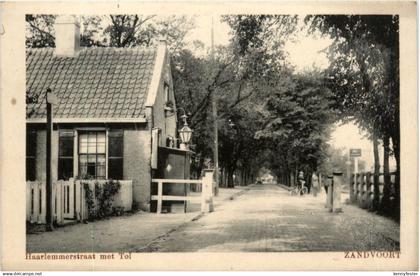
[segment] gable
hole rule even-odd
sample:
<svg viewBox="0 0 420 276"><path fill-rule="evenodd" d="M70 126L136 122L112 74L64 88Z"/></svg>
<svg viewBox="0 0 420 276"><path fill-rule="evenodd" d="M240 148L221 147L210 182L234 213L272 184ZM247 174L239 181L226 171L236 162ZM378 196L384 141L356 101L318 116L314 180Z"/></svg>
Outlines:
<svg viewBox="0 0 420 276"><path fill-rule="evenodd" d="M163 83L172 84L172 81L170 65L168 53L166 49L166 45L158 48L156 57L156 61L150 87L150 92L147 97L145 104L145 106L150 107L154 106L158 96L157 93L159 93L159 88ZM174 89L170 89L171 96L174 100L173 90Z"/></svg>

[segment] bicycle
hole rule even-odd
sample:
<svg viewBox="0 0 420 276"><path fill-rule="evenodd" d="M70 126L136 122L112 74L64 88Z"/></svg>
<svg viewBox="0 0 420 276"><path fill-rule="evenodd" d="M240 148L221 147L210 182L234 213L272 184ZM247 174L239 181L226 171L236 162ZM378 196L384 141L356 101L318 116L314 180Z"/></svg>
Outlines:
<svg viewBox="0 0 420 276"><path fill-rule="evenodd" d="M305 181L301 181L301 185L298 185L293 188L290 192L291 197L292 196L299 195L301 196L304 195L308 193L308 190L306 186L305 188Z"/></svg>

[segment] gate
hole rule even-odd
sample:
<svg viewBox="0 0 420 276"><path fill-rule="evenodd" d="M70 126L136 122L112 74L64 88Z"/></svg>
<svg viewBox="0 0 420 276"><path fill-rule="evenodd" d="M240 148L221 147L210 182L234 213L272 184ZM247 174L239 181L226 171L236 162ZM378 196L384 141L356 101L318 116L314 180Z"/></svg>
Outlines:
<svg viewBox="0 0 420 276"><path fill-rule="evenodd" d="M213 170L206 170L204 177L200 180L178 179L152 179L152 183L158 183L158 188L157 195L152 195L151 199L157 201L157 212L159 215L162 211L162 201L172 201L197 202L201 202L201 212L213 212L213 204L212 200L213 196ZM177 195L163 195L163 185L166 184L185 185L189 186L191 184L197 184L201 185L201 196L199 197L185 195L181 196ZM186 190L189 191L189 188Z"/></svg>
<svg viewBox="0 0 420 276"><path fill-rule="evenodd" d="M74 185L75 187L75 182L71 181L63 181L62 184L63 205L63 218L66 219L75 219L75 190Z"/></svg>
<svg viewBox="0 0 420 276"><path fill-rule="evenodd" d="M75 181L71 179L68 181L59 180L53 183L52 188L52 209L54 220L57 224L64 224L64 219L71 220L76 219L75 214L76 203L75 196ZM27 188L26 191L26 220L31 223L36 223L41 224L46 223L46 183L42 181L26 181Z"/></svg>

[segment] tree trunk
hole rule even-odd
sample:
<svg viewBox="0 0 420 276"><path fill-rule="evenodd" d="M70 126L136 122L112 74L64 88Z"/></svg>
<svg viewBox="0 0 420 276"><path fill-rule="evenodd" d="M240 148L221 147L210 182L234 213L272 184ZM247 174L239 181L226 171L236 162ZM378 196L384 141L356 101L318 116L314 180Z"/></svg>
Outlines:
<svg viewBox="0 0 420 276"><path fill-rule="evenodd" d="M393 207L395 216L399 221L400 215L400 152L399 137L399 133L396 134L392 136L392 140L394 155L396 162L395 185L394 183L395 191L395 202Z"/></svg>
<svg viewBox="0 0 420 276"><path fill-rule="evenodd" d="M234 188L234 178L233 180L234 169L230 168L227 171L228 176L227 179L227 188Z"/></svg>
<svg viewBox="0 0 420 276"><path fill-rule="evenodd" d="M223 187L227 188L225 187L227 187L228 176L228 172L225 166L224 171L224 183Z"/></svg>
<svg viewBox="0 0 420 276"><path fill-rule="evenodd" d="M225 168L223 167L221 167L221 174L220 172L221 176L221 180L219 184L220 187L225 187L225 177L226 179L225 174Z"/></svg>
<svg viewBox="0 0 420 276"><path fill-rule="evenodd" d="M246 187L249 183L249 172L248 168L245 168L244 175L245 175L244 184Z"/></svg>
<svg viewBox="0 0 420 276"><path fill-rule="evenodd" d="M312 169L307 169L306 172L306 185L308 189L308 192L311 193L312 193L312 171L313 173Z"/></svg>
<svg viewBox="0 0 420 276"><path fill-rule="evenodd" d="M290 169L288 172L287 178L288 176L288 186L291 187L293 182L293 173Z"/></svg>
<svg viewBox="0 0 420 276"><path fill-rule="evenodd" d="M379 155L379 151L378 146L379 148L379 143L377 138L374 134L373 140L374 160L374 179L373 183L374 187L374 191L373 206L375 210L377 210L379 205L380 197L379 192L380 194L379 187L379 176L380 166Z"/></svg>
<svg viewBox="0 0 420 276"><path fill-rule="evenodd" d="M384 185L382 203L381 201L382 210L387 213L389 212L390 204L390 188L391 183L389 167L389 156L390 150L389 137L385 136L383 140L384 156L383 172L384 178Z"/></svg>

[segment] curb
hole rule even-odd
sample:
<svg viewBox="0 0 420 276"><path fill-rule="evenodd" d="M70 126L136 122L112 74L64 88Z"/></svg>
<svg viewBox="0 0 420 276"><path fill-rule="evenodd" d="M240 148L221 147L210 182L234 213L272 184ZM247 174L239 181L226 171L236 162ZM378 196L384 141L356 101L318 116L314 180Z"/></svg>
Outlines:
<svg viewBox="0 0 420 276"><path fill-rule="evenodd" d="M182 223L171 229L165 233L160 235L155 238L154 238L148 243L144 246L137 249L133 250L133 252L154 252L158 250L154 244L158 244L161 239L180 229L185 226L189 223L198 220L207 214L208 213L201 213L200 211L200 213L193 217L189 220ZM222 202L229 201L233 200L249 191L255 184L251 184L246 188L220 201Z"/></svg>

